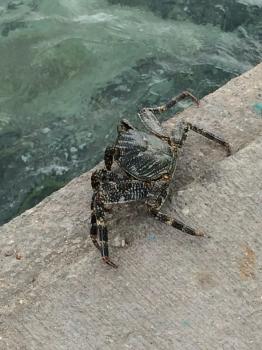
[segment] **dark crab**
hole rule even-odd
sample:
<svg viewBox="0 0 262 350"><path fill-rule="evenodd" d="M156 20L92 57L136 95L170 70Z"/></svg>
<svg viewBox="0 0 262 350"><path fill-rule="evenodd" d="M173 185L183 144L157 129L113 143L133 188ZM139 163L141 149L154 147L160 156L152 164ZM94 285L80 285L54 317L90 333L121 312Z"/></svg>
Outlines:
<svg viewBox="0 0 262 350"><path fill-rule="evenodd" d="M161 106L153 108L144 108L138 114L142 122L149 132L147 133L136 129L126 120L122 120L118 127L118 135L114 145L106 148L104 158L105 164L105 168L96 171L92 174L91 182L94 193L93 194L91 206L91 226L90 235L94 245L98 248L101 253L103 261L113 267L118 267L109 259L108 238L108 232L105 221L105 204L120 203L143 200L147 206L150 213L163 222L176 228L188 234L201 237L203 233L188 226L179 220L172 218L161 212L161 208L168 195L169 187L174 175L178 151L182 146L187 136L188 131L192 130L224 146L230 155L230 149L229 144L221 138L188 122L178 122L171 135L167 134L166 130L162 127L155 114L163 112L174 106L177 102L188 97L198 104L198 100L190 93L185 91L168 102ZM123 171L124 176L113 170L112 167L114 160Z"/></svg>

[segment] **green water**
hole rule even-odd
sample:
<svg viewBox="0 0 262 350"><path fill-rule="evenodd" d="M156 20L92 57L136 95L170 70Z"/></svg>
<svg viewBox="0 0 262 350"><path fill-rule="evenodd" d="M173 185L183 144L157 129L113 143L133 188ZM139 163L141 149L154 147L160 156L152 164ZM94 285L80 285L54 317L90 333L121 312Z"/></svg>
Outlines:
<svg viewBox="0 0 262 350"><path fill-rule="evenodd" d="M34 0L15 1L1 0L0 7L0 223L4 223L14 216L35 204L74 177L91 168L102 158L103 148L114 138L117 121L123 117L135 120L137 110L142 106L155 105L185 89L190 89L198 98L218 88L231 78L249 69L262 59L262 0L160 0Z"/></svg>

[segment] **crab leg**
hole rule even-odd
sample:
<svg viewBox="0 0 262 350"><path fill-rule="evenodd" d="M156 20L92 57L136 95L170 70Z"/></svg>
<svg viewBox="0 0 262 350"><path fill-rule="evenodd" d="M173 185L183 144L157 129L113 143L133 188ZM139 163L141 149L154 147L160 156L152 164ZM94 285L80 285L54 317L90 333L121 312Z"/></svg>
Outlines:
<svg viewBox="0 0 262 350"><path fill-rule="evenodd" d="M105 222L105 213L106 209L104 204L115 203L131 202L146 199L150 193L151 189L150 184L142 181L124 179L120 176L110 171L106 171L104 168L93 173L91 179L92 187L95 192L92 198L91 209L91 223L90 236L94 245L100 251L104 262L113 267L118 267L109 258L108 235L108 231ZM99 235L99 241L97 240Z"/></svg>
<svg viewBox="0 0 262 350"><path fill-rule="evenodd" d="M104 155L104 162L107 170L110 171L113 163L114 159L115 150L114 147L107 146L109 147L106 147Z"/></svg>
<svg viewBox="0 0 262 350"><path fill-rule="evenodd" d="M115 268L119 267L118 266L110 260L109 256L108 241L108 232L104 222L102 220L101 222L98 226L100 242L101 246L101 250L102 260L107 264Z"/></svg>
<svg viewBox="0 0 262 350"><path fill-rule="evenodd" d="M175 97L174 97L166 103L160 106L152 108L145 108L148 110L155 113L161 113L166 111L174 106L180 101L185 99L189 97L190 98L199 106L199 101L194 95L187 91L184 91L178 95Z"/></svg>
<svg viewBox="0 0 262 350"><path fill-rule="evenodd" d="M108 239L108 232L105 223L105 211L103 205L99 199L98 192L95 192L93 195L91 205L91 221L90 236L92 241L94 245L101 253L102 258L104 262L113 267L117 269L117 265L112 262L109 258ZM99 245L97 237L99 233L99 239L100 243Z"/></svg>
<svg viewBox="0 0 262 350"><path fill-rule="evenodd" d="M95 247L100 251L101 249L98 243L97 238L98 231L97 224L97 220L95 210L95 201L96 193L94 193L92 197L91 206L91 224L90 233L90 237Z"/></svg>
<svg viewBox="0 0 262 350"><path fill-rule="evenodd" d="M165 112L169 109L176 105L179 101L183 100L188 97L192 99L199 106L199 102L197 98L189 92L185 91L181 93L178 96L174 97L166 103L160 106L156 107L143 108L138 114L138 115L143 123L147 129L151 131L154 134L160 137L160 138L169 140L169 136L161 125L159 120L157 118L154 113L160 113Z"/></svg>
<svg viewBox="0 0 262 350"><path fill-rule="evenodd" d="M99 245L96 238L96 242L93 241L94 245L100 250L103 261L109 265L117 269L117 265L112 262L109 258L108 237L108 232L107 228L105 224L105 213L103 204L98 200L96 200L95 203L96 219L97 231L99 234L99 239L100 243Z"/></svg>
<svg viewBox="0 0 262 350"><path fill-rule="evenodd" d="M159 186L155 192L155 193L154 197L147 201L147 204L149 211L154 217L158 219L162 222L167 224L181 231L194 236L204 236L204 233L202 231L194 229L184 223L180 221L175 218L172 218L165 214L160 211L160 210L166 199L168 194L168 182L164 182L161 186Z"/></svg>
<svg viewBox="0 0 262 350"><path fill-rule="evenodd" d="M231 149L229 143L227 142L222 138L209 131L207 131L203 129L188 122L187 124L189 129L192 130L197 133L202 135L207 138L215 142L216 142L224 147L225 147L226 151L228 156L231 155Z"/></svg>
<svg viewBox="0 0 262 350"><path fill-rule="evenodd" d="M97 223L96 215L94 214L92 214L91 217L91 221L90 236L93 243L96 248L100 251L101 251L101 247L100 247L98 242L97 239L98 232Z"/></svg>
<svg viewBox="0 0 262 350"><path fill-rule="evenodd" d="M188 122L181 121L176 124L174 129L172 132L172 140L176 143L181 147L185 141L187 137L188 131L192 130L193 131L215 142L219 144L225 148L228 156L231 155L231 151L230 144L227 142L221 137L211 132L197 126L189 122Z"/></svg>
<svg viewBox="0 0 262 350"><path fill-rule="evenodd" d="M197 236L203 236L205 235L204 232L200 231L201 230L196 230L187 225L180 221L174 218L171 218L167 215L161 212L154 208L150 208L150 213L162 222L167 224L177 229L190 235Z"/></svg>

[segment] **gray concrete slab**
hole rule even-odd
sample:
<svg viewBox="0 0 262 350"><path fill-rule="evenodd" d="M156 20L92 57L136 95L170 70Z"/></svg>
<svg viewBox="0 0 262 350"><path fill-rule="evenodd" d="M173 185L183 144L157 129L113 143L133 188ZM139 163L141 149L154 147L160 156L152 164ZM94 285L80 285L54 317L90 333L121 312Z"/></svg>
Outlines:
<svg viewBox="0 0 262 350"><path fill-rule="evenodd" d="M262 139L262 118L259 107L262 100L262 68L261 64L202 100L200 108L193 107L167 122L170 129L178 118L186 118L226 137L232 145L234 154L226 159L223 149L197 135L191 133L180 156L176 180L165 210L193 225L202 228L209 234L209 238L196 238L188 236L149 217L142 206L117 207L109 221L110 237L113 244L115 236L123 238L129 243L123 248L111 247L111 257L120 265L117 270L104 266L88 238L90 191L90 173L83 174L33 208L0 228L0 349L60 349L202 349L261 349L262 337Z"/></svg>

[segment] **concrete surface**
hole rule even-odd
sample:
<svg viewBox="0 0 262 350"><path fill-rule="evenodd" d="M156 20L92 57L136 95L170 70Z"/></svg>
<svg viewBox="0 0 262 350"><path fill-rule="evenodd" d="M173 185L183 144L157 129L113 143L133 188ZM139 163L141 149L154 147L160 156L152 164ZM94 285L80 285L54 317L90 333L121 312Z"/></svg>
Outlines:
<svg viewBox="0 0 262 350"><path fill-rule="evenodd" d="M111 243L120 238L125 238L128 244L123 248L111 247L111 257L120 267L116 270L102 264L98 253L92 245L89 238L90 172L82 175L32 209L0 228L0 350L14 350L109 349L153 349L200 350L262 349L262 276L262 118L259 107L262 100L262 63L252 70L233 80L217 91L203 99L200 108L192 107L179 116L169 120L166 124L171 129L177 118L186 118L222 135L231 143L234 154L226 159L223 149L197 135L191 133L181 154L175 184L165 210L181 218L190 224L202 228L209 234L210 238L191 237L163 224L148 216L141 205L116 208L109 224Z"/></svg>

